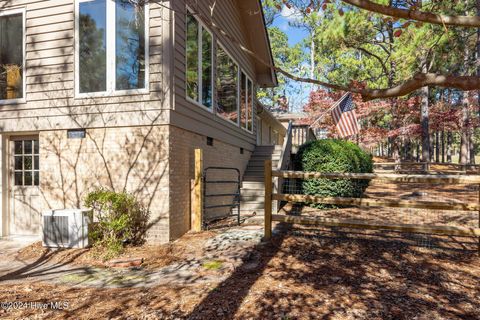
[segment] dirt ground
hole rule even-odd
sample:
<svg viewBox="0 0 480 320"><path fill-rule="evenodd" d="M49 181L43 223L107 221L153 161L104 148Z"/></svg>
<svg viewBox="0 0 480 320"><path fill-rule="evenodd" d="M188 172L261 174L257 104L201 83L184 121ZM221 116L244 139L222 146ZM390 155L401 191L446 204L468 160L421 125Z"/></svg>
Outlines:
<svg viewBox="0 0 480 320"><path fill-rule="evenodd" d="M337 230L286 229L274 237L272 243L259 245L253 249L248 260L219 285L214 287L207 285L177 287L161 286L147 289L135 288L114 289L76 288L39 283L11 285L0 289L0 301L15 301L68 302L67 310L11 310L0 314L0 318L11 319L31 318L46 319L96 319L100 318L125 319L360 319L478 319L480 312L480 259L476 252L477 244L476 239L463 240L466 250L420 246L417 238L393 233L386 234L341 232ZM256 260L255 268L248 267L249 263Z"/></svg>
<svg viewBox="0 0 480 320"><path fill-rule="evenodd" d="M271 242L259 244L251 248L238 268L218 272L228 272L228 276L218 284L203 283L182 286L164 285L147 288L122 288L118 289L84 288L46 283L23 282L4 285L0 282L0 301L35 302L68 302L64 310L24 308L20 309L0 310L0 319L251 319L480 319L480 272L479 239L405 234L390 232L313 228L278 225ZM479 213L451 212L436 212L429 214L423 211L341 209L320 212L310 208L303 208L296 213L343 217L351 217L405 223L431 223L467 226L477 226ZM201 245L216 232L206 232L198 234L190 234L171 244L126 250L125 257L145 257L145 267L154 269L179 261L202 255ZM370 185L367 193L369 197L401 198L420 197L424 200L453 201L478 201L478 189L461 186L434 187L379 184ZM38 245L29 247L19 253L19 257L26 260L45 257L59 263L102 264L92 252L79 250L54 252L46 251Z"/></svg>

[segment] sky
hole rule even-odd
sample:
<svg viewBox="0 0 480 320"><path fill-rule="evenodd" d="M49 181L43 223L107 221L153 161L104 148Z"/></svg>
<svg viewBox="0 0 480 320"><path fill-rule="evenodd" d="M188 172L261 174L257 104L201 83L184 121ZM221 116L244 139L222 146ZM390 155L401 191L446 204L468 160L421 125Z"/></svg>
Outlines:
<svg viewBox="0 0 480 320"><path fill-rule="evenodd" d="M307 32L303 29L290 27L289 24L290 21L295 21L296 17L294 10L289 10L285 5L280 15L275 18L273 25L277 27L288 35L289 40L289 44L292 46L302 41L307 36Z"/></svg>
<svg viewBox="0 0 480 320"><path fill-rule="evenodd" d="M296 28L289 25L289 22L294 22L297 17L294 11L289 9L284 5L281 14L276 17L273 23L273 27L274 25L287 34L290 47L302 42L308 35L307 31L301 28ZM293 84L287 92L288 97L290 102L291 111L299 112L303 110L303 106L308 102L308 97L311 89L311 85L297 82L290 82Z"/></svg>

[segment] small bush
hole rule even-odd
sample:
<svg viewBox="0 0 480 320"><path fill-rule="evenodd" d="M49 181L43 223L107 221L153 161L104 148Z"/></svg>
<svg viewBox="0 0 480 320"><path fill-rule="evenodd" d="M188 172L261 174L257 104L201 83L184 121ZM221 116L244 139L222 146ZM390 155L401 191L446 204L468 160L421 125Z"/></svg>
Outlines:
<svg viewBox="0 0 480 320"><path fill-rule="evenodd" d="M98 189L86 195L85 206L92 209L92 221L94 221L90 229L89 236L94 246L102 247L107 250L104 258L109 258L121 253L125 244L140 245L144 242L149 216L149 212L137 201L133 195L125 192L118 193L104 189Z"/></svg>
<svg viewBox="0 0 480 320"><path fill-rule="evenodd" d="M372 156L360 149L356 144L346 141L329 139L327 140L316 140L301 146L297 155L296 162L297 168L304 171L325 172L354 173L369 173L373 172L373 163ZM334 180L330 179L308 179L303 181L302 186L303 193L307 195L313 195L325 197L361 197L368 186L369 180L338 179ZM332 206L318 204L313 206L319 208L331 208Z"/></svg>

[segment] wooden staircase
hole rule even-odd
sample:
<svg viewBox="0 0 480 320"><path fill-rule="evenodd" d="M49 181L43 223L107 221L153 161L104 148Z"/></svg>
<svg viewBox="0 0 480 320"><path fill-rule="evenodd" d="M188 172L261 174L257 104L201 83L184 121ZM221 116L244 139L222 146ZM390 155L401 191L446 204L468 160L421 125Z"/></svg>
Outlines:
<svg viewBox="0 0 480 320"><path fill-rule="evenodd" d="M271 146L257 146L254 151L248 164L243 177L243 181L241 191L241 202L240 206L242 215L250 216L254 215L263 219L264 211L264 161L270 159L274 168L277 166L282 154L282 145L273 145Z"/></svg>

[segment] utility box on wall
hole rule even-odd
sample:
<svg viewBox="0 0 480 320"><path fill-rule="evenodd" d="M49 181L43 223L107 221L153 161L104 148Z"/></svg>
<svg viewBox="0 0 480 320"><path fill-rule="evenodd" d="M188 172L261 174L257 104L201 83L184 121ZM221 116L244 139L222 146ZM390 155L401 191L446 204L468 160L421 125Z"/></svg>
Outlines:
<svg viewBox="0 0 480 320"><path fill-rule="evenodd" d="M63 210L50 210L43 213L42 220L42 238L43 246L48 247L81 248L89 247L88 233L89 215L90 210L86 209L65 209Z"/></svg>

